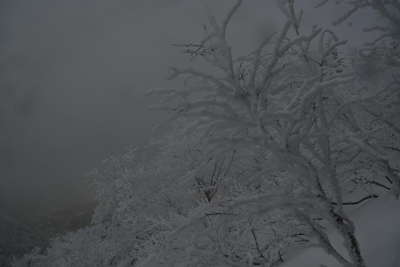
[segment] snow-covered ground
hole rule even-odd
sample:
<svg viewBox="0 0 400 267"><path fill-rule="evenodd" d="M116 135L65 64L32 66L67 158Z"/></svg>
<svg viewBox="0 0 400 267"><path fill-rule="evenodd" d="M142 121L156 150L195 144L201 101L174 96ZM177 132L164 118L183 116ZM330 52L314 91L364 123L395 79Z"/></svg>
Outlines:
<svg viewBox="0 0 400 267"><path fill-rule="evenodd" d="M366 260L368 267L400 267L400 201L388 196L382 199L374 200L367 203L365 205L354 211L352 218L356 225L356 233L361 245L362 253ZM283 266L286 267L342 267L336 262L334 258L328 255L321 248L310 248L291 257ZM331 233L330 237L334 242L339 251L342 251L343 247L340 240L337 235Z"/></svg>

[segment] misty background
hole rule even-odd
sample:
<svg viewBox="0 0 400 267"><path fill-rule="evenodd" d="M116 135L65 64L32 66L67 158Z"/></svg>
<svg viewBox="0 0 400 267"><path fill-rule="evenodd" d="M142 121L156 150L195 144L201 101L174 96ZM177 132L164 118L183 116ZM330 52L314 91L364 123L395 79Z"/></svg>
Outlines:
<svg viewBox="0 0 400 267"><path fill-rule="evenodd" d="M151 102L145 94L147 89L167 86L165 81L170 66L184 64L186 59L173 44L199 41L202 35L202 26L211 10L218 16L231 6L232 1L135 0L95 0L37 0L33 1L13 0L0 0L0 205L10 210L35 213L70 205L91 198L84 174L100 164L101 160L112 154L119 154L129 146L141 145L148 141L156 125L166 117L162 113L147 109ZM270 33L281 26L280 21L283 17L277 10L273 1L254 0L246 2L232 23L231 37L239 49L248 49L248 45L256 44L265 34ZM339 14L341 10L327 10L321 13L311 12L313 16L306 16L306 25L311 26L317 21L324 21L328 24ZM342 26L340 36L358 43L363 40L356 20L354 24ZM370 19L360 14L359 19L361 24ZM303 1L309 10L311 1ZM168 86L176 86L169 82Z"/></svg>

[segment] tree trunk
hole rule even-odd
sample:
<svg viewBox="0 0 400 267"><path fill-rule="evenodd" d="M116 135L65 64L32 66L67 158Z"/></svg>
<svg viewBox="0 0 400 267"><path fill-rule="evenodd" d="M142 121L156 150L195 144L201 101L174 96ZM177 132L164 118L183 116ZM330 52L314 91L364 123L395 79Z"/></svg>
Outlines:
<svg viewBox="0 0 400 267"><path fill-rule="evenodd" d="M347 267L366 267L364 259L362 256L360 248L359 243L355 235L355 231L353 223L343 214L338 213L331 209L331 216L334 218L336 226L345 241L346 248L349 254L352 265Z"/></svg>

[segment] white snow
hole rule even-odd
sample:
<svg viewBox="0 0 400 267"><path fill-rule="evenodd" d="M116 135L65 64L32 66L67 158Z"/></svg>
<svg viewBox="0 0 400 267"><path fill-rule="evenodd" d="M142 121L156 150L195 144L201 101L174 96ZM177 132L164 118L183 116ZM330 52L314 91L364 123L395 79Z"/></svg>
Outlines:
<svg viewBox="0 0 400 267"><path fill-rule="evenodd" d="M387 197L369 202L355 211L351 217L355 224L357 237L360 242L362 253L367 263L367 267L400 267L400 200L397 200L392 197ZM320 248L309 248L291 257L282 267L342 267L332 256L328 255ZM336 234L332 233L330 236L338 250L342 252L343 246Z"/></svg>

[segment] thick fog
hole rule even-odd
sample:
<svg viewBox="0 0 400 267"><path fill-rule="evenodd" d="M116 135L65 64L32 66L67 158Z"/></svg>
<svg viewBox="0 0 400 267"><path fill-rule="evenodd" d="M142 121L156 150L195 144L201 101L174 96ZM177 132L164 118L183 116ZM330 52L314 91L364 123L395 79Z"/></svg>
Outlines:
<svg viewBox="0 0 400 267"><path fill-rule="evenodd" d="M32 211L56 207L90 197L83 177L85 172L99 165L101 160L114 153L121 153L126 147L143 144L148 140L155 126L164 118L162 114L148 110L150 101L144 94L147 89L164 86L169 67L183 62L183 58L172 44L198 40L201 36L203 23L209 10L216 12L223 11L232 1L128 0L105 1L59 0L3 0L0 4L1 31L0 38L0 81L1 85L0 142L0 186L1 202L12 209L28 209ZM249 44L258 42L260 36L279 26L280 18L272 1L248 1L233 22L232 36L240 46L242 40L252 40ZM329 21L335 17L334 11L319 15ZM314 14L305 21L309 26L320 19ZM341 32L348 37L352 29L348 27ZM356 36L353 40L361 40Z"/></svg>

